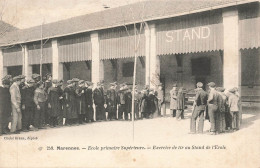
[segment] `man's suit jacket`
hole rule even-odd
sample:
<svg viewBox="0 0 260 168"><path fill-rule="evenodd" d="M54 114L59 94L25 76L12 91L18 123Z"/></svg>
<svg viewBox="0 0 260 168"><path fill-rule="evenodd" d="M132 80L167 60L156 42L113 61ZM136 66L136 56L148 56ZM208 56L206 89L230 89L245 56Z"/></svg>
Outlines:
<svg viewBox="0 0 260 168"><path fill-rule="evenodd" d="M207 104L207 100L208 98L207 94L203 89L199 89L196 94L195 100L196 104L196 109L201 110L205 110Z"/></svg>
<svg viewBox="0 0 260 168"><path fill-rule="evenodd" d="M19 87L15 81L10 88L11 102L13 106L17 109L19 109L21 105L21 95Z"/></svg>

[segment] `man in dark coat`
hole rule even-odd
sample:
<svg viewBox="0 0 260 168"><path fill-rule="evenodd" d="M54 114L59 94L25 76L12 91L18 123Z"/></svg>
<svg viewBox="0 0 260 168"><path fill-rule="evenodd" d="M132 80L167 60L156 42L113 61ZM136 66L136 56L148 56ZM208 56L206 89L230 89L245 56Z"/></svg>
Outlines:
<svg viewBox="0 0 260 168"><path fill-rule="evenodd" d="M76 87L78 80L79 79L74 78L74 79L67 81L68 86L64 89L64 99L66 106L65 104L66 118L66 124L68 125L72 125L76 123L78 118L77 110L76 99Z"/></svg>
<svg viewBox="0 0 260 168"><path fill-rule="evenodd" d="M218 130L219 110L218 106L219 102L219 98L220 96L215 89L216 86L214 82L210 82L208 85L210 89L210 91L207 102L208 102L208 109L209 119L211 124L211 128L210 129L211 135L214 135L218 134Z"/></svg>
<svg viewBox="0 0 260 168"><path fill-rule="evenodd" d="M123 113L126 113L126 92L127 88L125 84L121 84L120 87L119 91L118 92L117 105L118 103L118 119L121 120L123 119Z"/></svg>
<svg viewBox="0 0 260 168"><path fill-rule="evenodd" d="M85 91L86 103L86 122L94 122L94 116L93 101L93 96L92 92L93 84L92 82L86 81L86 87L87 87Z"/></svg>
<svg viewBox="0 0 260 168"><path fill-rule="evenodd" d="M24 87L23 92L24 96L22 102L22 106L24 110L22 114L22 122L23 130L24 132L28 132L30 129L30 125L33 124L34 115L36 108L34 101L35 82L33 79L29 79L28 81L27 79L27 85Z"/></svg>
<svg viewBox="0 0 260 168"><path fill-rule="evenodd" d="M66 115L65 116L66 120L65 118L65 125L70 125L71 123L70 118L71 120L71 114L70 116L72 106L71 102L71 98L70 93L72 85L72 80L68 80L67 82L67 86L64 89L63 95L64 103L64 109L63 109Z"/></svg>
<svg viewBox="0 0 260 168"><path fill-rule="evenodd" d="M224 92L225 90L225 88L221 87L217 87L216 90L219 93L220 97L219 106L218 104L220 114L219 115L219 132L221 133L225 132L226 128L226 122L225 120L227 108L228 103L227 102L227 97Z"/></svg>
<svg viewBox="0 0 260 168"><path fill-rule="evenodd" d="M78 118L79 124L81 124L85 123L86 106L86 98L84 92L85 94L85 82L84 80L80 80L77 87L75 93L76 91L76 96L77 106L79 107L78 110Z"/></svg>
<svg viewBox="0 0 260 168"><path fill-rule="evenodd" d="M134 96L135 94L134 101L134 107L135 119L139 119L140 117L139 113L140 109L139 107L140 107L141 94L138 90L136 85L135 87L135 89Z"/></svg>
<svg viewBox="0 0 260 168"><path fill-rule="evenodd" d="M158 115L158 108L157 110L158 106L158 101L155 95L154 89L152 88L151 87L148 97L147 106L149 118L157 117Z"/></svg>
<svg viewBox="0 0 260 168"><path fill-rule="evenodd" d="M2 83L3 87L0 86L0 135L3 134L7 134L9 132L8 125L9 124L12 110L11 105L11 96L9 90L9 89L11 82L11 77L7 76L6 76L2 79Z"/></svg>
<svg viewBox="0 0 260 168"><path fill-rule="evenodd" d="M177 120L184 119L184 115L185 103L185 95L184 90L181 86L178 91L177 98L177 105L176 110L177 108L176 117Z"/></svg>
<svg viewBox="0 0 260 168"><path fill-rule="evenodd" d="M45 90L48 94L49 93L49 89L52 85L52 78L51 74L46 74L45 86ZM47 108L47 112L45 114L45 125L48 125L49 124L50 116L49 117L50 111L49 110L51 109Z"/></svg>
<svg viewBox="0 0 260 168"><path fill-rule="evenodd" d="M50 123L51 127L56 127L58 124L58 118L60 114L62 109L61 110L61 105L62 93L59 88L58 85L58 79L57 81L56 79L52 81L52 86L53 87L49 88L48 102L48 106L50 109Z"/></svg>
<svg viewBox="0 0 260 168"><path fill-rule="evenodd" d="M106 116L105 118L105 111L104 104L105 102L103 88L102 90L101 84L99 81L97 84L97 88L94 89L93 95L94 103L96 107L96 120L98 121L105 120Z"/></svg>
<svg viewBox="0 0 260 168"><path fill-rule="evenodd" d="M146 89L145 89L141 91L140 106L140 111L142 120L143 118L147 118L149 117L148 112L147 103L148 105L147 101L148 103L148 94Z"/></svg>
<svg viewBox="0 0 260 168"><path fill-rule="evenodd" d="M206 110L207 100L208 99L207 94L202 88L203 88L203 83L199 82L197 84L196 94L194 102L194 109L191 118L191 128L190 133L196 133L196 121L199 116L198 134L199 133L203 133L204 121L204 111Z"/></svg>
<svg viewBox="0 0 260 168"><path fill-rule="evenodd" d="M130 118L131 120L132 112L132 90L131 88L126 86L125 99L125 111L124 116L125 120L128 120L129 119L128 115L130 114Z"/></svg>
<svg viewBox="0 0 260 168"><path fill-rule="evenodd" d="M110 120L114 120L116 119L117 105L117 97L116 86L117 86L115 82L114 83L110 83L110 87L107 91L106 100L108 115L108 119Z"/></svg>

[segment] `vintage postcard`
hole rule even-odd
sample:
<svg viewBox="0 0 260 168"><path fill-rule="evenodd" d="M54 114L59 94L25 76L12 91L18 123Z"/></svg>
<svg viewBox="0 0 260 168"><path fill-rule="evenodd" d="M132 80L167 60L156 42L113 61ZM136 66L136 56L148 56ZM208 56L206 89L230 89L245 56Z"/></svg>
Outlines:
<svg viewBox="0 0 260 168"><path fill-rule="evenodd" d="M254 0L0 0L0 168L38 168L75 167L79 168L98 167L121 167L226 168L260 168L260 162L260 0Z"/></svg>

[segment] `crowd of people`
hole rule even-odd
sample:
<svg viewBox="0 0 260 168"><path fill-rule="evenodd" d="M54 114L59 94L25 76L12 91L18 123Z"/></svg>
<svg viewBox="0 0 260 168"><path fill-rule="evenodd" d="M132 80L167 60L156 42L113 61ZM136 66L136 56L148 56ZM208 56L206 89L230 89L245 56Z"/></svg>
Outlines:
<svg viewBox="0 0 260 168"><path fill-rule="evenodd" d="M104 82L99 82L94 88L92 82L82 80L75 78L67 81L52 79L51 74L48 74L42 79L39 74L33 74L30 79L25 80L25 76L20 75L13 78L9 74L2 79L2 85L0 88L0 135L5 134L18 134L21 132L36 131L50 127L58 127L85 124L90 122L116 120L123 120L127 121L132 119L132 96L134 96L134 116L135 120L147 118L148 119L157 117L166 116L165 103L165 99L162 84L158 84L156 90L147 86L141 89L136 86L134 93L131 86L126 83L118 84L115 82L109 84L109 88L105 91L104 86ZM209 94L203 88L203 84L199 82L195 91L196 94L191 117L190 134L203 133L204 119L209 119L211 125L210 134L217 134L232 130L235 131L239 129L239 98L238 89L234 88L225 93L225 89L221 87L216 87L214 82L208 83L209 89ZM184 111L186 107L186 90L182 87L178 87L175 83L170 92L170 108L172 116L179 120L184 119ZM198 131L196 128L196 121L198 118ZM11 122L11 126L9 130L9 122Z"/></svg>
<svg viewBox="0 0 260 168"><path fill-rule="evenodd" d="M203 84L199 81L197 84L197 89L195 89L196 94L195 99L193 106L193 112L191 118L190 133L192 134L199 133L203 133L204 119L208 119L210 122L210 128L209 133L212 135L223 133L229 131L235 131L239 130L240 122L240 117L239 113L240 109L240 97L238 92L238 88L233 88L229 90L225 94L225 88L221 87L216 87L216 84L213 82L208 83L209 89L209 93L205 92L202 88L203 88ZM198 130L196 130L196 121L198 117L199 119L198 126Z"/></svg>
<svg viewBox="0 0 260 168"><path fill-rule="evenodd" d="M116 82L108 84L110 85L109 89L105 92L104 87L104 82L100 81L94 89L93 87L93 83L75 78L69 80L65 83L61 80L52 79L52 75L47 74L42 81L40 74L33 74L31 78L25 81L25 76L20 75L13 78L9 75L5 76L2 80L3 87L0 87L0 134L18 134L21 132L35 131L49 127L56 127L84 124L89 122L115 120L128 120L132 118L132 95L134 94L134 108L135 120L140 119L157 117L161 115L160 109L163 102L161 84L157 91L146 86L141 90L137 89L137 85L134 93L133 94L131 86L124 83L119 85ZM11 121L11 130L8 126ZM94 114L94 108L95 110L95 117Z"/></svg>

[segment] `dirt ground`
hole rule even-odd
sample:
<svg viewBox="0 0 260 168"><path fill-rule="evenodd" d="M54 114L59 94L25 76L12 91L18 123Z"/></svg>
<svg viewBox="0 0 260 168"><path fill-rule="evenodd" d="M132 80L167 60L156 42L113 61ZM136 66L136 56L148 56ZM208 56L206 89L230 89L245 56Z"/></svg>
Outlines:
<svg viewBox="0 0 260 168"><path fill-rule="evenodd" d="M236 132L216 135L200 134L188 134L190 126L190 117L191 113L185 113L185 120L178 121L174 118L170 117L153 119L139 120L134 123L134 135L133 132L133 124L129 121L117 121L97 122L84 125L49 129L33 132L22 133L17 135L0 136L0 167L94 167L177 167L198 168L205 167L209 168L213 167L244 168L260 168L260 107L243 107L243 122L240 130ZM204 130L208 130L210 126L208 121L205 121Z"/></svg>

